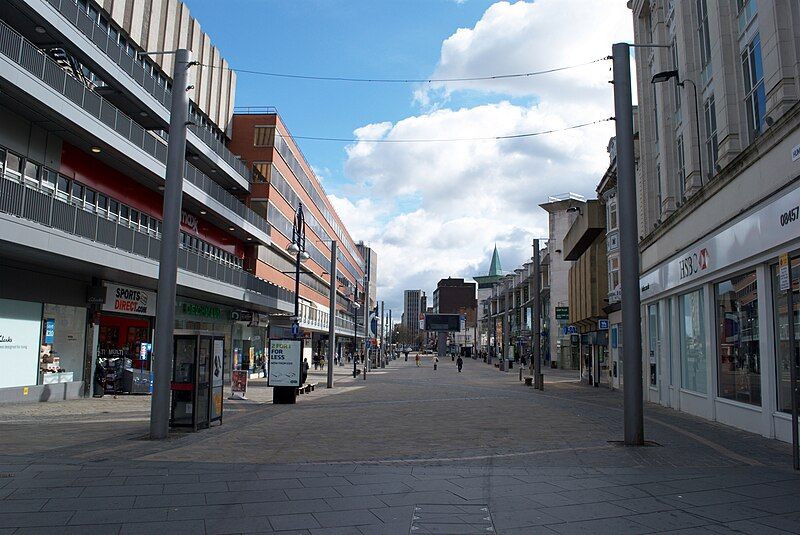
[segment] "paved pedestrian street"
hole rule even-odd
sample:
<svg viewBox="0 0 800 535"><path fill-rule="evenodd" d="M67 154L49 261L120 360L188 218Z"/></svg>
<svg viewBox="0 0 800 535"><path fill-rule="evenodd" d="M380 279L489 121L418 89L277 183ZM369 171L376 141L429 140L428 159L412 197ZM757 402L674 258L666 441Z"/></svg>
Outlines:
<svg viewBox="0 0 800 535"><path fill-rule="evenodd" d="M800 475L792 471L789 445L648 404L644 429L651 446L639 448L622 447L621 393L580 385L560 371L541 393L519 383L517 369L504 373L477 360L467 359L462 374L448 358L434 372L429 357L417 368L411 358L368 373L366 380L351 378L348 366L337 367L337 388L324 389L324 370L310 374L323 387L300 397L296 406L272 405L263 382L255 381L248 393L249 401L226 401L223 425L197 433L174 432L166 442L148 441L148 397L103 398L53 404L3 406L0 418L0 534L57 533L273 533L329 535L498 533L503 534L800 533Z"/></svg>

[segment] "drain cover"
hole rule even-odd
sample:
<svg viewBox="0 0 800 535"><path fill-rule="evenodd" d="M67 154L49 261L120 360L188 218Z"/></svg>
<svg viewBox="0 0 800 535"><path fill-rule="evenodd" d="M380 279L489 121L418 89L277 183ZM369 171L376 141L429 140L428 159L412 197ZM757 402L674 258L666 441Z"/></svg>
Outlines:
<svg viewBox="0 0 800 535"><path fill-rule="evenodd" d="M495 534L495 529L488 505L423 504L416 504L414 508L409 534L417 535L424 534L460 535Z"/></svg>

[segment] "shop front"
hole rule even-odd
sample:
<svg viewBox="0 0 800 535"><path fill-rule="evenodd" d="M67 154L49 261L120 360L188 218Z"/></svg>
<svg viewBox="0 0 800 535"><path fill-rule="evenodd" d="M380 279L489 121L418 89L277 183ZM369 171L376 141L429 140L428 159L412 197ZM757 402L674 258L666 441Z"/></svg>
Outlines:
<svg viewBox="0 0 800 535"><path fill-rule="evenodd" d="M268 315L248 310L237 309L213 303L179 298L176 304L176 329L188 331L205 332L214 332L223 338L225 350L229 358L225 358L225 376L229 380L231 370L247 370L250 378L263 377L267 342Z"/></svg>
<svg viewBox="0 0 800 535"><path fill-rule="evenodd" d="M800 341L800 296L798 290L800 275L800 218L796 217L800 203L800 187L780 193L642 276L640 282L643 303L644 333L643 362L650 401L784 441L791 441L790 402L790 363L798 358L796 342L794 355L790 355L788 291L793 291L792 319L795 339Z"/></svg>
<svg viewBox="0 0 800 535"><path fill-rule="evenodd" d="M0 401L53 401L80 397L83 389L85 361L86 308L54 304L6 299L0 299Z"/></svg>
<svg viewBox="0 0 800 535"><path fill-rule="evenodd" d="M102 372L101 380L106 394L147 394L152 392L152 344L157 295L155 291L110 283L105 283L105 299L99 315L97 356Z"/></svg>

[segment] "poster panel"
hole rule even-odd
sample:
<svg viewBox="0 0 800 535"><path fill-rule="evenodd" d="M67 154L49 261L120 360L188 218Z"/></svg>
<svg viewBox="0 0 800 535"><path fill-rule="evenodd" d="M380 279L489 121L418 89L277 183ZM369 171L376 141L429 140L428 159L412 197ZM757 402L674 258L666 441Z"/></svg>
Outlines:
<svg viewBox="0 0 800 535"><path fill-rule="evenodd" d="M301 371L301 367L303 348L302 340L270 340L268 362L268 386L274 387L279 386L292 386L296 387L300 385Z"/></svg>

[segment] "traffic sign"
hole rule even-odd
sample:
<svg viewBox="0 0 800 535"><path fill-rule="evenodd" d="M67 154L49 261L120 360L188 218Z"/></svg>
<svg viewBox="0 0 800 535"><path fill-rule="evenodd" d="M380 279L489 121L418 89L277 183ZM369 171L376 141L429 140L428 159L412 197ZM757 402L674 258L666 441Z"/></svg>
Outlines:
<svg viewBox="0 0 800 535"><path fill-rule="evenodd" d="M607 319L602 319L598 320L598 329L601 330L608 330L609 326L609 320Z"/></svg>
<svg viewBox="0 0 800 535"><path fill-rule="evenodd" d="M565 307L561 306L563 307L555 307L555 315L557 320L568 320L569 318L569 307Z"/></svg>

